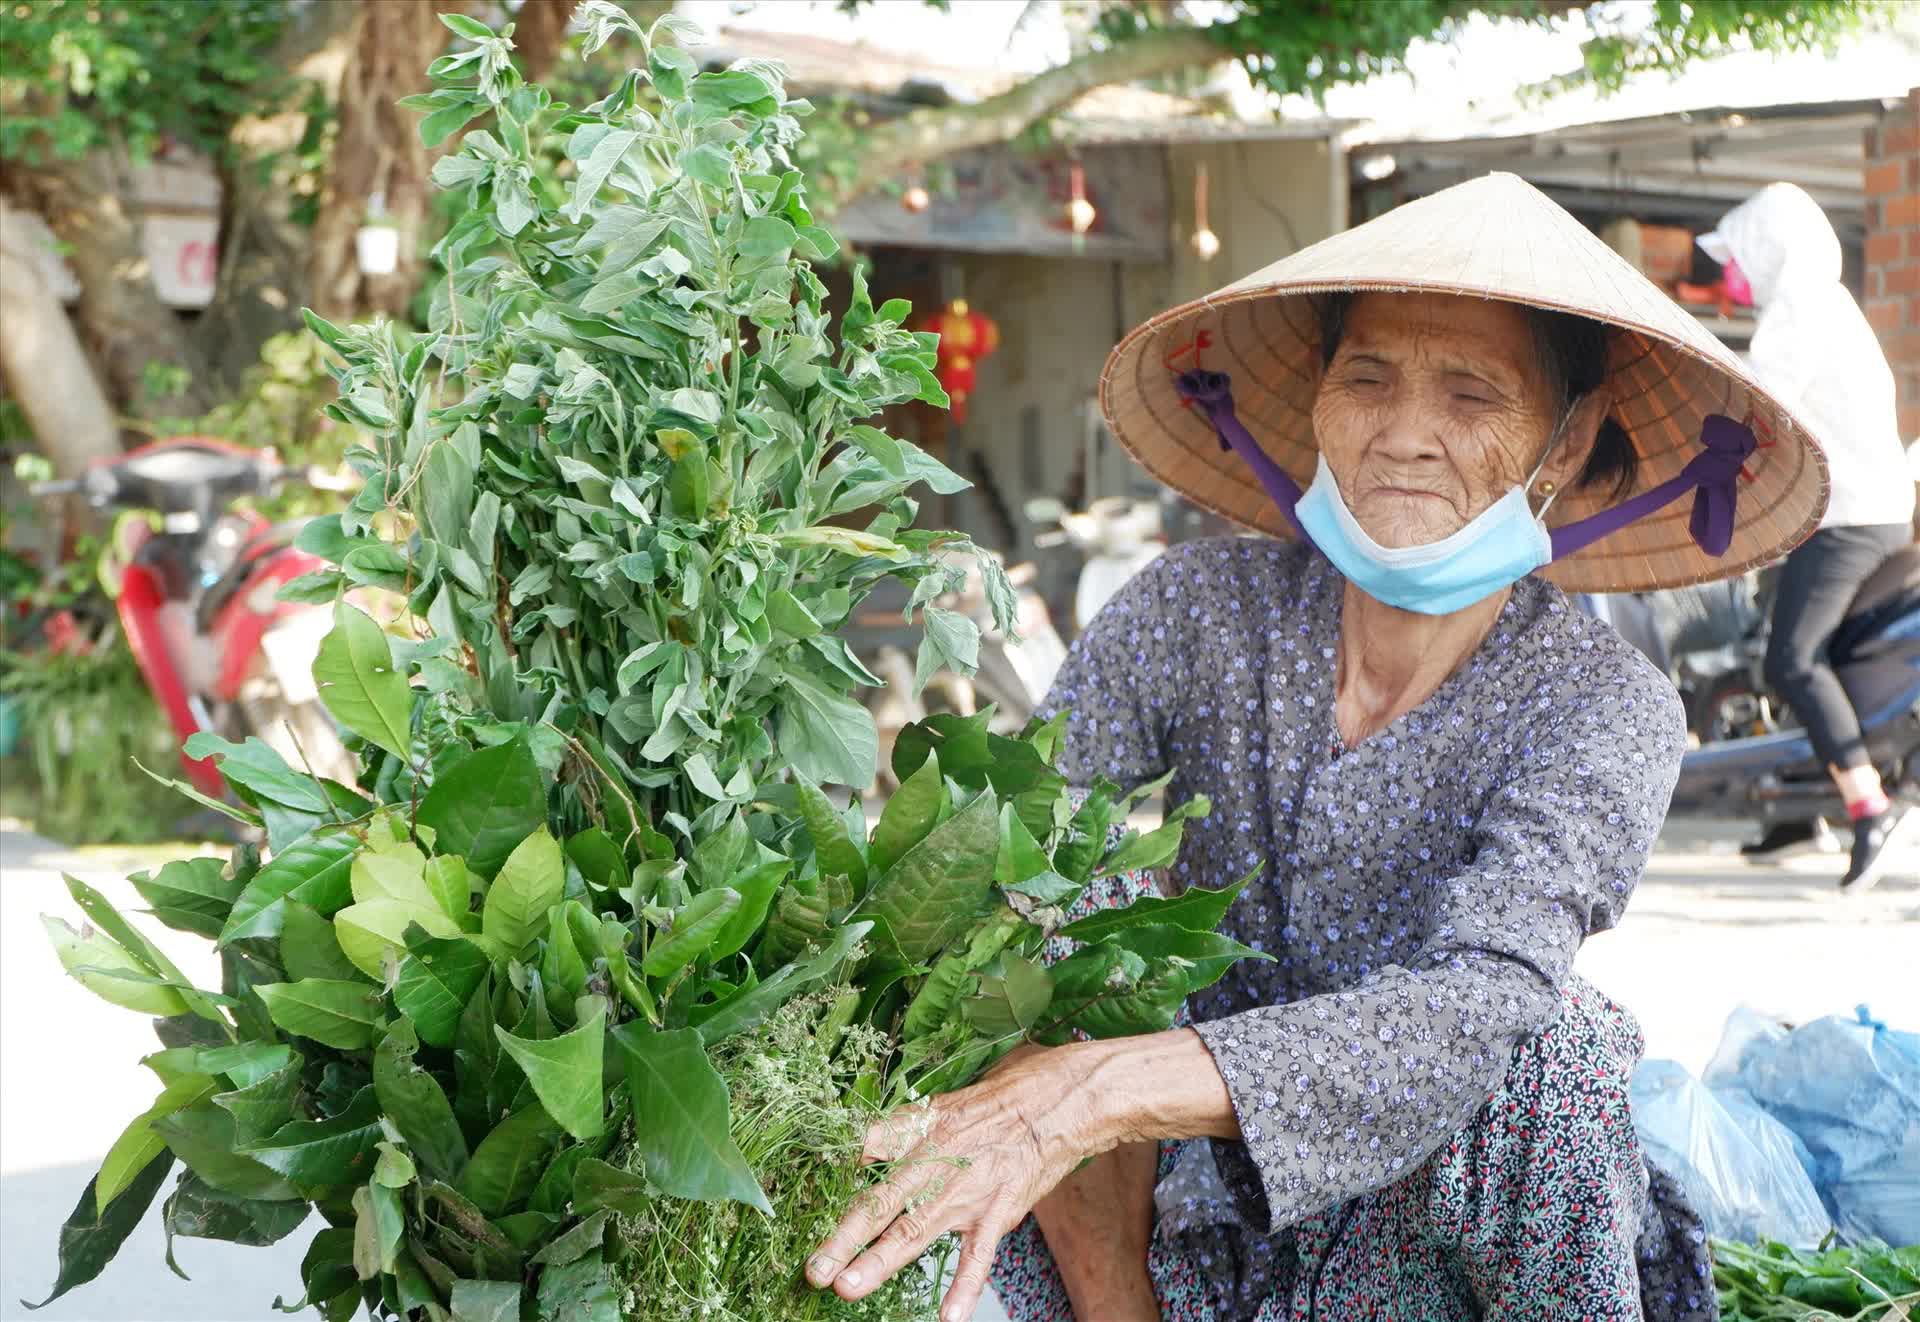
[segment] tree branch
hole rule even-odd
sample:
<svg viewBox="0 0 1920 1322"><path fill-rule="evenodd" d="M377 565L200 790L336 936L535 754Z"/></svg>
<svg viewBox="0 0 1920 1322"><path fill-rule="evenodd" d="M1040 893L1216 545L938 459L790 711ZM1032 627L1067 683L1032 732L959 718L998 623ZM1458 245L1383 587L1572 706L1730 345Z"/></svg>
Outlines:
<svg viewBox="0 0 1920 1322"><path fill-rule="evenodd" d="M1005 92L975 104L918 110L874 129L859 155L853 172L826 200L830 206L840 205L901 174L909 165L922 164L961 150L1008 141L1034 122L1098 87L1150 78L1190 67L1229 59L1238 53L1231 39L1223 40L1221 32L1191 27L1168 27L1133 37L1108 49L1086 54L1032 77Z"/></svg>

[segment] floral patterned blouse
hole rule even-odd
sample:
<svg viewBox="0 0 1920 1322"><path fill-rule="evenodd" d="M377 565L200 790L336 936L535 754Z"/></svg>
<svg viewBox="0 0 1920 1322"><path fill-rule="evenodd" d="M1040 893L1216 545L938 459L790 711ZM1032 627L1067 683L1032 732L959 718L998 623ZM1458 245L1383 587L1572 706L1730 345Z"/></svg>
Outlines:
<svg viewBox="0 0 1920 1322"><path fill-rule="evenodd" d="M1229 1088L1245 1141L1213 1145L1220 1176L1246 1230L1262 1235L1409 1175L1494 1094L1517 1044L1553 1019L1580 940L1618 922L1662 823L1684 749L1684 715L1672 686L1611 630L1576 612L1554 586L1522 579L1479 650L1424 703L1352 748L1343 748L1333 712L1343 578L1307 547L1263 539L1227 538L1179 545L1136 576L1076 643L1048 701L1072 712L1062 767L1078 783L1100 773L1128 787L1173 770L1170 802L1205 793L1213 813L1190 826L1170 887L1219 886L1256 872L1222 929L1274 959L1242 962L1189 1008Z"/></svg>

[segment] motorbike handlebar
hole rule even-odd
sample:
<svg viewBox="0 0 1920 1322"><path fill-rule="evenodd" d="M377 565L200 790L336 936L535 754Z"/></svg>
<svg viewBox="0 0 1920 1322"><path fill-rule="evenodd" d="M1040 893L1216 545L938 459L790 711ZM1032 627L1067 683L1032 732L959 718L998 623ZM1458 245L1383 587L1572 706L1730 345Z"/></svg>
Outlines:
<svg viewBox="0 0 1920 1322"><path fill-rule="evenodd" d="M79 479L53 479L29 484L28 489L29 494L37 496L44 495L63 495L78 492L83 488Z"/></svg>

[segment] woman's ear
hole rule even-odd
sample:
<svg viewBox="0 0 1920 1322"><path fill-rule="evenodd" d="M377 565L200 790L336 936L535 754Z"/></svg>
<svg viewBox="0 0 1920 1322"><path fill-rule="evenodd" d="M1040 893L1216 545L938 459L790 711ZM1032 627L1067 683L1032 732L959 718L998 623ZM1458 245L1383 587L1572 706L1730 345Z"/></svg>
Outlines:
<svg viewBox="0 0 1920 1322"><path fill-rule="evenodd" d="M1559 443L1540 470L1539 480L1552 482L1556 488L1563 490L1577 478L1590 458L1600 428L1612 405L1611 396L1603 386L1590 391L1575 402Z"/></svg>

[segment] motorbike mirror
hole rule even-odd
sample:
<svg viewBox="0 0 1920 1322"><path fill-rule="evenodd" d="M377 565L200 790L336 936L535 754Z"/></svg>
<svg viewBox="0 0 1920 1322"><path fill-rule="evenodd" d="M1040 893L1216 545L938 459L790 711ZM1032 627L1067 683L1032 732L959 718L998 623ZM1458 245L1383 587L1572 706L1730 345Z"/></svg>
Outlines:
<svg viewBox="0 0 1920 1322"><path fill-rule="evenodd" d="M1066 513L1066 507L1060 500L1049 497L1035 497L1025 502L1023 508L1024 515L1030 522L1038 524L1057 524Z"/></svg>

